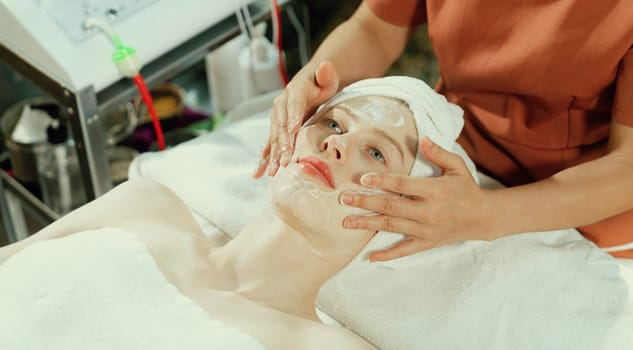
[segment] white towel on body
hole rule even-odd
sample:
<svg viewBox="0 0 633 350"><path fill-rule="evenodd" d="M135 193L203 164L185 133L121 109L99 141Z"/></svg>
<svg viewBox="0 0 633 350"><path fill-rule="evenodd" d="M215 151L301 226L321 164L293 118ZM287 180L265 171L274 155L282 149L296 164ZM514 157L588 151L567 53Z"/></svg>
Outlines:
<svg viewBox="0 0 633 350"><path fill-rule="evenodd" d="M258 154L267 137L268 113L263 113L255 117L239 122L228 128L198 137L165 152L149 153L142 154L134 160L129 169L129 178L148 178L160 182L179 195L191 210L207 235L220 241L219 234L229 238L234 237L243 227L262 211L268 199L267 183L268 177L256 181L252 179L251 174L255 166Z"/></svg>
<svg viewBox="0 0 633 350"><path fill-rule="evenodd" d="M35 243L12 257L0 266L0 349L24 350L51 349L206 349L264 349L261 345L251 337L216 320L211 320L205 311L171 285L160 271L144 243L129 233L116 229L105 228L98 230L81 232L64 238Z"/></svg>
<svg viewBox="0 0 633 350"><path fill-rule="evenodd" d="M633 340L633 333L621 326L632 320L627 314L628 288L620 276L617 261L572 230L517 235L490 242L468 241L441 247L400 259L382 263L370 263L364 256L385 244L374 239L354 261L321 288L318 301L319 308L368 339L381 349L588 349L625 349L624 344Z"/></svg>

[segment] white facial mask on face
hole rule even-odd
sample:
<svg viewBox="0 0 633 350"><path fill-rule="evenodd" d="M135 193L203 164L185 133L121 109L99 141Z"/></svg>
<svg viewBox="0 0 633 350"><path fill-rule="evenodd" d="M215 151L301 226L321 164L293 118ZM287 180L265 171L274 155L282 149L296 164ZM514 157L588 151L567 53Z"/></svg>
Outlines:
<svg viewBox="0 0 633 350"><path fill-rule="evenodd" d="M358 208L340 205L338 198L343 190L351 190L352 186L344 189L340 188L335 191L325 192L314 182L307 181L298 175L298 171L303 171L297 167L279 169L278 173L269 183L269 188L273 201L273 206L278 216L297 231L302 232L311 243L317 253L323 249L327 249L328 253L339 254L344 254L352 250L357 250L359 241L367 232L363 230L347 230L342 227L342 222L345 217L351 215L365 215L371 212ZM359 184L357 189L361 189Z"/></svg>
<svg viewBox="0 0 633 350"><path fill-rule="evenodd" d="M397 111L404 105L401 101L392 98L377 96L368 96L364 98L363 103L349 103L344 106L339 106L339 108L345 109L348 113L352 114L358 118L369 123L374 126L379 127L387 126L388 127L402 127L405 123L405 116L393 111ZM328 113L328 109L322 109L307 120L301 128L304 128L312 125L322 117L323 113Z"/></svg>
<svg viewBox="0 0 633 350"><path fill-rule="evenodd" d="M366 98L367 103L356 106L352 106L349 108L351 112L359 118L372 124L378 127L382 126L399 127L404 126L404 116L400 114L394 114L393 111L401 107L402 103L394 99L376 96L370 96Z"/></svg>

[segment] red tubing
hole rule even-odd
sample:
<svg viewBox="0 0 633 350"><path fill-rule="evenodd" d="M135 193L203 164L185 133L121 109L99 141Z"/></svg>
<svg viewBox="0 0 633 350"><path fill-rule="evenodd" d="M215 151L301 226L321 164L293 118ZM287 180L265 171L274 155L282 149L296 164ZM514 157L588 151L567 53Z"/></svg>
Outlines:
<svg viewBox="0 0 633 350"><path fill-rule="evenodd" d="M280 9L277 0L272 0L273 10L274 15L272 20L275 22L277 30L275 39L278 53L278 67L284 88L288 83L288 78L286 73L285 68L283 57L282 43L281 26L281 20Z"/></svg>
<svg viewBox="0 0 633 350"><path fill-rule="evenodd" d="M147 108L150 113L155 131L157 139L158 146L161 151L165 149L165 145L164 140L162 129L157 115L155 110L151 95L141 75L138 74L133 77L133 80L137 87Z"/></svg>

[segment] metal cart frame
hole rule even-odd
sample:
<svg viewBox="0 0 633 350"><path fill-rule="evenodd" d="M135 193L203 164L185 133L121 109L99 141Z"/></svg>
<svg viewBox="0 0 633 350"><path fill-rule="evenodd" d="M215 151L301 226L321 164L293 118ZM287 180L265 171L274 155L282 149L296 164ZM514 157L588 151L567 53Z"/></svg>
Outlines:
<svg viewBox="0 0 633 350"><path fill-rule="evenodd" d="M105 149L105 140L99 117L132 99L137 93L135 86L129 79L121 79L101 91L97 91L91 86L79 91L72 91L11 51L4 44L0 43L0 59L62 105L69 117L79 160L82 177L85 186L87 201L93 200L110 190L112 186ZM181 73L203 59L211 51L240 34L239 24L236 17L232 15L214 25L144 66L142 72L148 86L154 86ZM0 211L10 244L28 236L22 205L26 206L28 211L44 223L50 223L60 216L45 206L40 200L25 189L22 185L3 172L0 175ZM270 18L270 1L258 0L248 6L254 23ZM306 4L299 1L303 8L303 19L308 23ZM280 6L286 7L292 0L279 1Z"/></svg>

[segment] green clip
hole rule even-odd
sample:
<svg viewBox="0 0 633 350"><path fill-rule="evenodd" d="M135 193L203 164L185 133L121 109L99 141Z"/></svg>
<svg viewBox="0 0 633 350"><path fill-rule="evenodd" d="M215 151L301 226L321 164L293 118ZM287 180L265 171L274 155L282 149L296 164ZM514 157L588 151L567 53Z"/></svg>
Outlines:
<svg viewBox="0 0 633 350"><path fill-rule="evenodd" d="M134 48L124 45L119 36L112 38L113 43L115 47L115 50L112 55L112 61L116 63L120 61L124 60L136 53L136 51Z"/></svg>

